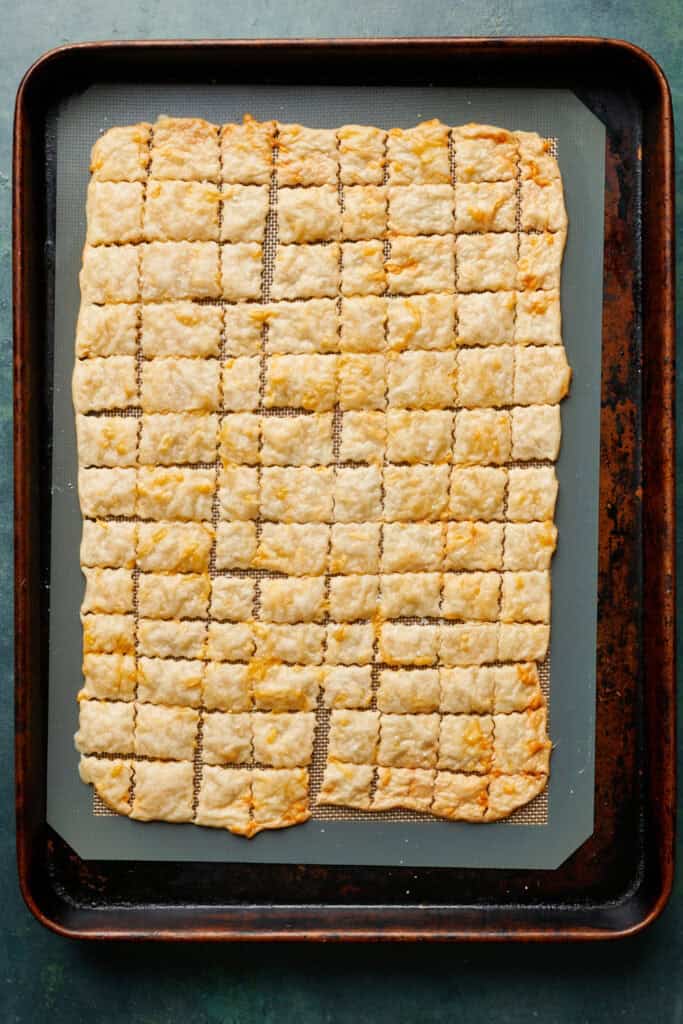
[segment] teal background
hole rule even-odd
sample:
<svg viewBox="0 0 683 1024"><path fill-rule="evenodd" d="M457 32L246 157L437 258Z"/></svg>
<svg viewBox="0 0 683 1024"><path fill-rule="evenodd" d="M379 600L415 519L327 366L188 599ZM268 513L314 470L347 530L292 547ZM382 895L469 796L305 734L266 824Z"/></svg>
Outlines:
<svg viewBox="0 0 683 1024"><path fill-rule="evenodd" d="M238 1024L288 1022L427 1024L460 1021L503 1024L618 1021L683 1024L683 888L679 876L671 903L660 920L642 935L622 943L596 947L484 946L288 946L161 947L126 944L106 947L73 943L49 934L32 919L20 900L15 875L11 759L11 584L11 301L10 170L12 107L18 82L26 67L45 50L65 42L107 38L307 36L588 34L623 37L649 50L669 75L677 114L683 97L683 8L671 0L576 0L571 4L522 0L436 0L432 2L351 0L335 5L318 0L202 0L202 4L165 4L158 0L118 0L99 9L83 0L45 2L0 0L0 565L0 665L4 669L0 721L0 749L6 753L0 788L0 1020L10 1022L168 1024Z"/></svg>

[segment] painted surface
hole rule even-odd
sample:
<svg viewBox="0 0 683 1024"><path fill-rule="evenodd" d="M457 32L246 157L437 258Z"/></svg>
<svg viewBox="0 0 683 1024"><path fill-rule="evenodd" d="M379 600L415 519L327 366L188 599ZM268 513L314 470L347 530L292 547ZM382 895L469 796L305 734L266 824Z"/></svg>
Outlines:
<svg viewBox="0 0 683 1024"><path fill-rule="evenodd" d="M305 36L574 34L620 36L648 49L669 75L677 117L683 101L683 26L678 2L655 0L645 5L632 0L577 0L571 5L533 3L529 0L417 4L398 0L334 5L318 0L302 4L264 0L205 0L200 10L190 4L163 5L154 0L122 0L110 6L53 0L49 5L29 0L21 4L0 0L4 43L0 79L0 595L0 661L3 682L0 709L0 750L6 752L0 792L0 964L0 1014L3 1021L35 1024L86 1021L161 1024L184 1020L197 1024L227 1024L322 1021L337 1024L359 1021L435 1024L461 1018L473 1023L494 1021L498 1024L659 1020L666 1024L683 1022L683 885L680 872L670 907L650 931L630 942L598 947L318 947L223 946L217 947L89 946L67 942L42 930L23 907L15 880L11 760L11 494L10 159L12 106L19 79L28 65L47 48L66 42L108 38ZM683 157L679 157L679 209L683 167Z"/></svg>

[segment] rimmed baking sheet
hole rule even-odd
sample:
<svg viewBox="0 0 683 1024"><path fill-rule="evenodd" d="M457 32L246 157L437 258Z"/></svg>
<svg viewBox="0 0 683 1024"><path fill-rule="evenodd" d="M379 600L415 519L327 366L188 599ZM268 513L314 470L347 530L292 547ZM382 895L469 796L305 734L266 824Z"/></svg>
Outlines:
<svg viewBox="0 0 683 1024"><path fill-rule="evenodd" d="M100 86L62 104L50 128L56 150L54 364L50 653L50 700L48 730L48 821L84 858L119 859L550 868L558 866L593 830L593 816L598 493L604 166L605 128L571 92L562 90L466 90L462 89L263 86ZM562 405L563 443L557 470L561 488L556 518L560 539L553 565L550 732L555 745L548 794L509 822L486 826L450 823L400 812L369 816L320 809L306 825L246 840L218 830L136 822L120 817L93 814L93 792L79 781L72 736L77 726L76 692L80 685L81 635L79 612L83 586L78 557L81 523L76 490L77 459L70 391L75 323L79 305L78 274L84 231L89 149L100 132L111 125L154 119L160 113L201 116L218 123L240 119L245 111L260 119L272 118L328 128L352 122L405 127L432 116L452 125L474 120L527 130L557 139L570 225L562 277L563 336L573 374L572 396Z"/></svg>

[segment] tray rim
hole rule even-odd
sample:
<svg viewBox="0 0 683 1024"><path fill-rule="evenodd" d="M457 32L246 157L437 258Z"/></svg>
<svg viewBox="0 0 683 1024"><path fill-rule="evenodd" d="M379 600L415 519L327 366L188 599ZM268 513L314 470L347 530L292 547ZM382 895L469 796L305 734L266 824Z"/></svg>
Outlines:
<svg viewBox="0 0 683 1024"><path fill-rule="evenodd" d="M84 938L142 938L206 940L245 939L319 940L412 939L549 940L618 938L633 934L650 924L663 910L672 887L675 791L674 494L673 450L674 329L673 124L669 87L663 72L648 53L626 41L589 37L443 38L423 37L370 39L150 40L80 43L57 47L40 57L26 72L18 89L15 113L13 167L13 255L15 446L15 630L17 850L20 889L28 907L39 921L59 934ZM656 553L661 570L644 609L643 634L650 657L648 674L657 673L658 722L648 715L646 726L650 739L656 729L658 738L647 779L657 835L657 890L629 923L617 922L614 928L594 928L578 923L552 929L527 925L509 930L491 923L457 925L458 904L426 907L389 905L346 907L331 904L264 907L253 903L262 923L230 925L224 913L221 926L192 930L182 923L183 908L166 908L167 917L178 917L178 924L163 929L131 919L126 928L92 928L83 921L68 921L74 911L64 913L43 905L35 889L36 851L31 848L30 818L37 781L30 775L30 745L22 734L31 716L31 688L26 682L30 647L35 635L26 576L31 554L25 514L31 508L31 447L25 411L32 396L29 352L27 294L31 249L23 224L23 190L30 191L30 168L24 144L28 129L27 96L36 78L79 55L107 51L110 56L145 51L161 57L182 50L268 49L322 55L325 51L402 49L407 56L424 48L524 54L531 46L564 53L569 47L586 53L604 46L641 64L657 99L661 140L657 153L662 196L656 224L646 226L659 234L661 262L648 273L656 278L657 304L646 294L642 319L653 322L661 343L656 366L644 364L643 410L656 406L660 412L651 430L643 433L643 455L656 470L644 490L643 516L658 541ZM358 909L361 917L374 910L383 913L383 921L368 927L353 919ZM624 895L625 902L637 900L637 892Z"/></svg>

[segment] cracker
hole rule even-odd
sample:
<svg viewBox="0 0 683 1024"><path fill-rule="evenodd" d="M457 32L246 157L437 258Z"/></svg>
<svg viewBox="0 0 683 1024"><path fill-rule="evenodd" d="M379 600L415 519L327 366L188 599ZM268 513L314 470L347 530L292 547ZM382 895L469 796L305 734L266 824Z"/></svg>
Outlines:
<svg viewBox="0 0 683 1024"><path fill-rule="evenodd" d="M343 411L352 410L383 409L386 404L386 366L384 356L372 354L345 354L339 357L338 374L338 393L340 406Z"/></svg>
<svg viewBox="0 0 683 1024"><path fill-rule="evenodd" d="M516 222L516 186L514 181L476 183L458 182L455 187L455 230L462 233L483 232L515 232Z"/></svg>
<svg viewBox="0 0 683 1024"><path fill-rule="evenodd" d="M540 405L530 405L511 409L512 458L519 461L534 460L557 460L561 438L560 406Z"/></svg>
<svg viewBox="0 0 683 1024"><path fill-rule="evenodd" d="M450 179L450 172L448 142L448 128L434 118L409 129L394 128L389 131L387 137L387 156L389 181L392 185L407 184L431 184L448 183Z"/></svg>
<svg viewBox="0 0 683 1024"><path fill-rule="evenodd" d="M111 809L120 814L126 815L130 814L130 792L132 776L132 762L118 759L113 760L82 756L79 763L79 772L81 780L86 783L92 783L95 791L100 799Z"/></svg>
<svg viewBox="0 0 683 1024"><path fill-rule="evenodd" d="M368 463L381 462L384 455L387 432L385 413L376 411L347 411L342 415L339 455L341 461L363 462Z"/></svg>
<svg viewBox="0 0 683 1024"><path fill-rule="evenodd" d="M135 567L137 531L137 524L129 522L87 521L83 523L82 539L80 549L80 561L83 566L97 566L113 568L120 567L131 568Z"/></svg>
<svg viewBox="0 0 683 1024"><path fill-rule="evenodd" d="M296 124L280 124L277 142L278 148L278 157L277 170L279 186L314 185L335 184L337 179L338 157L335 132L327 129L312 129Z"/></svg>
<svg viewBox="0 0 683 1024"><path fill-rule="evenodd" d="M484 466L463 467L459 466L452 469L449 508L449 514L455 520L481 520L486 521L504 518L507 473L506 469Z"/></svg>
<svg viewBox="0 0 683 1024"><path fill-rule="evenodd" d="M347 522L352 521L369 522L382 519L382 475L378 467L373 465L366 467L347 467L337 469L335 476L334 497L334 520L338 522Z"/></svg>
<svg viewBox="0 0 683 1024"><path fill-rule="evenodd" d="M385 713L414 714L435 712L439 710L440 696L439 674L437 670L427 669L418 671L412 670L384 670L380 672L380 680L377 692L377 706L380 711Z"/></svg>
<svg viewBox="0 0 683 1024"><path fill-rule="evenodd" d="M255 641L252 630L249 624L243 622L237 623L210 621L206 629L206 656L211 661L247 661L255 653Z"/></svg>
<svg viewBox="0 0 683 1024"><path fill-rule="evenodd" d="M505 773L531 772L544 774L548 772L551 744L546 734L547 716L545 708L530 711L494 716L494 763L497 771Z"/></svg>
<svg viewBox="0 0 683 1024"><path fill-rule="evenodd" d="M206 664L202 692L202 702L207 709L237 712L250 710L252 703L252 682L247 665L224 663L210 662Z"/></svg>
<svg viewBox="0 0 683 1024"><path fill-rule="evenodd" d="M339 238L341 226L341 215L336 185L324 185L319 187L297 188L280 188L278 192L278 239L283 244L331 241Z"/></svg>
<svg viewBox="0 0 683 1024"><path fill-rule="evenodd" d="M380 525L375 523L355 523L351 524L334 524L331 529L329 567L331 573L371 573L379 571L380 561Z"/></svg>
<svg viewBox="0 0 683 1024"><path fill-rule="evenodd" d="M379 739L380 715L378 711L362 710L332 710L330 717L330 727L328 745L328 758L358 764L371 764L375 762Z"/></svg>
<svg viewBox="0 0 683 1024"><path fill-rule="evenodd" d="M388 329L387 340L389 348L398 351L406 349L446 349L454 346L455 296L447 293L415 295L406 298L397 297L390 302L388 308Z"/></svg>
<svg viewBox="0 0 683 1024"><path fill-rule="evenodd" d="M491 769L494 750L494 719L489 715L479 715L459 714L457 715L444 715L441 720L438 754L438 768L452 771L481 774L487 773Z"/></svg>
<svg viewBox="0 0 683 1024"><path fill-rule="evenodd" d="M151 657L196 659L204 657L206 638L206 624L200 621L187 621L148 619L140 618L138 622L137 639L137 647L140 654Z"/></svg>
<svg viewBox="0 0 683 1024"><path fill-rule="evenodd" d="M132 417L114 416L76 416L76 431L78 439L78 459L80 467L101 466L115 467L134 466L137 461L137 420Z"/></svg>
<svg viewBox="0 0 683 1024"><path fill-rule="evenodd" d="M211 588L211 581L209 575L153 573L141 573L139 577L137 598L139 615L143 617L164 618L204 618L207 612Z"/></svg>
<svg viewBox="0 0 683 1024"><path fill-rule="evenodd" d="M213 619L220 621L231 621L238 622L250 618L252 613L255 594L255 580L243 577L217 576L211 580L211 615Z"/></svg>
<svg viewBox="0 0 683 1024"><path fill-rule="evenodd" d="M269 204L269 191L267 185L252 185L233 184L224 185L220 193L221 208L220 236L222 241L233 243L252 242L263 243Z"/></svg>
<svg viewBox="0 0 683 1024"><path fill-rule="evenodd" d="M354 241L384 238L387 225L387 193L384 188L373 185L353 185L345 188L343 193L344 207L342 218L342 233L345 240Z"/></svg>
<svg viewBox="0 0 683 1024"><path fill-rule="evenodd" d="M260 508L262 517L266 520L303 523L310 522L328 522L332 517L334 474L330 467L267 467L261 471Z"/></svg>
<svg viewBox="0 0 683 1024"><path fill-rule="evenodd" d="M498 776L492 776L488 791L488 804L486 814L486 821L492 821L507 817L516 809L528 803L544 789L547 783L547 775L506 774Z"/></svg>
<svg viewBox="0 0 683 1024"><path fill-rule="evenodd" d="M143 185L136 182L103 182L92 180L88 188L86 212L87 216L87 227L86 242L91 245L137 242L142 241Z"/></svg>
<svg viewBox="0 0 683 1024"><path fill-rule="evenodd" d="M465 407L482 407L503 406L511 404L513 393L514 363L514 348L510 346L493 346L489 348L464 350L460 355L458 366L458 404Z"/></svg>
<svg viewBox="0 0 683 1024"><path fill-rule="evenodd" d="M315 412L329 411L334 406L336 395L337 357L332 355L276 355L267 360L264 402L265 408L299 408Z"/></svg>
<svg viewBox="0 0 683 1024"><path fill-rule="evenodd" d="M558 290L560 286L560 271L566 236L566 230L553 233L545 232L534 234L521 234L519 240L518 287L526 292L540 289Z"/></svg>
<svg viewBox="0 0 683 1024"><path fill-rule="evenodd" d="M98 518L108 516L133 516L136 510L136 470L131 468L92 468L78 470L78 489L81 511L85 517Z"/></svg>
<svg viewBox="0 0 683 1024"><path fill-rule="evenodd" d="M257 568L286 573L293 576L322 575L326 570L330 530L329 526L318 524L305 525L264 523L254 563Z"/></svg>
<svg viewBox="0 0 683 1024"><path fill-rule="evenodd" d="M227 124L222 127L220 143L221 147L221 173L224 182L247 184L266 184L270 182L273 164L273 147L275 132L275 122L271 121L260 123L249 116L245 115L243 124Z"/></svg>
<svg viewBox="0 0 683 1024"><path fill-rule="evenodd" d="M204 242L152 242L140 247L142 251L140 272L143 299L149 302L170 300L216 298L220 295L219 268L220 264L218 244L212 241ZM225 257L222 265L225 272Z"/></svg>
<svg viewBox="0 0 683 1024"><path fill-rule="evenodd" d="M84 655L82 668L84 684L78 695L78 699L87 698L116 701L133 700L138 680L134 655L115 653L110 654L92 653Z"/></svg>
<svg viewBox="0 0 683 1024"><path fill-rule="evenodd" d="M455 256L452 236L446 235L416 236L398 235L391 238L390 259L386 267L388 289L390 293L408 295L430 292L448 292L454 290Z"/></svg>
<svg viewBox="0 0 683 1024"><path fill-rule="evenodd" d="M218 492L219 518L229 520L249 520L257 517L259 508L259 488L258 471L254 467L238 466L226 466L220 471L218 479Z"/></svg>
<svg viewBox="0 0 683 1024"><path fill-rule="evenodd" d="M451 772L439 771L436 775L434 786L434 798L430 808L432 814L452 820L479 822L485 819L488 803L488 795L489 777Z"/></svg>
<svg viewBox="0 0 683 1024"><path fill-rule="evenodd" d="M380 630L379 650L382 660L388 664L396 666L407 665L428 666L436 662L439 639L439 628L431 625L410 625L395 623L385 623Z"/></svg>
<svg viewBox="0 0 683 1024"><path fill-rule="evenodd" d="M315 723L315 716L312 712L296 713L283 713L267 712L245 717L252 717L254 753L254 760L268 766L279 768L292 768L309 764L312 758Z"/></svg>
<svg viewBox="0 0 683 1024"><path fill-rule="evenodd" d="M97 357L77 361L74 368L72 391L74 406L78 413L132 408L138 406L138 392L135 359L131 356Z"/></svg>
<svg viewBox="0 0 683 1024"><path fill-rule="evenodd" d="M308 803L308 771L303 768L277 770L273 769L255 770L252 774L253 819L249 834L254 834L264 828L280 828L302 823L308 819L311 814Z"/></svg>
<svg viewBox="0 0 683 1024"><path fill-rule="evenodd" d="M510 459L511 437L510 412L484 408L472 409L464 409L459 412L456 420L453 459L458 465L501 464L506 462Z"/></svg>
<svg viewBox="0 0 683 1024"><path fill-rule="evenodd" d="M439 742L440 718L437 714L383 714L380 723L380 739L377 760L380 765L394 767L427 769L435 767Z"/></svg>
<svg viewBox="0 0 683 1024"><path fill-rule="evenodd" d="M263 710L282 711L309 711L314 708L320 680L320 670L312 667L285 665L274 665L264 660L255 660L249 665L248 677L252 682L255 707Z"/></svg>
<svg viewBox="0 0 683 1024"><path fill-rule="evenodd" d="M503 661L543 661L547 655L549 643L549 628L548 624L512 623L501 623L498 641L498 660Z"/></svg>
<svg viewBox="0 0 683 1024"><path fill-rule="evenodd" d="M496 669L492 667L460 666L448 668L444 667L439 669L440 687L440 711L458 715L476 714L480 715L494 712L495 676Z"/></svg>
<svg viewBox="0 0 683 1024"><path fill-rule="evenodd" d="M370 809L371 803L371 787L373 779L374 769L369 765L357 765L335 760L329 760L326 765L321 788L317 797L317 803L325 805L337 805L345 807L354 807L364 810Z"/></svg>
<svg viewBox="0 0 683 1024"><path fill-rule="evenodd" d="M515 405L546 404L551 405L559 402L568 392L571 374L563 348L543 346L542 347L529 346L517 349L515 364L514 401Z"/></svg>
<svg viewBox="0 0 683 1024"><path fill-rule="evenodd" d="M217 569L242 569L251 567L256 563L257 541L256 528L254 522L241 522L220 522L217 527L215 557Z"/></svg>
<svg viewBox="0 0 683 1024"><path fill-rule="evenodd" d="M139 568L143 571L184 572L207 573L209 566L209 559L215 531L207 524L191 523L140 523L137 528L138 538L137 551Z"/></svg>
<svg viewBox="0 0 683 1024"><path fill-rule="evenodd" d="M330 353L338 350L338 320L336 303L330 298L313 298L298 302L288 302L272 303L266 308L267 325L266 352L270 354L287 353Z"/></svg>
<svg viewBox="0 0 683 1024"><path fill-rule="evenodd" d="M417 466L387 466L384 472L385 516L387 520L409 521L428 520L438 520L442 517L447 505L450 473L448 466Z"/></svg>
<svg viewBox="0 0 683 1024"><path fill-rule="evenodd" d="M142 519L194 521L210 519L215 485L215 471L196 468L162 467L142 466L137 473L137 491L136 512Z"/></svg>
<svg viewBox="0 0 683 1024"><path fill-rule="evenodd" d="M386 456L389 461L397 463L440 463L450 461L453 429L453 413L445 411L431 411L392 409L387 413L387 441Z"/></svg>
<svg viewBox="0 0 683 1024"><path fill-rule="evenodd" d="M108 614L90 613L81 616L83 628L83 649L85 653L109 653L132 654L135 649L135 626L133 614Z"/></svg>
<svg viewBox="0 0 683 1024"><path fill-rule="evenodd" d="M258 464L260 460L259 451L261 432L261 418L250 413L242 414L226 414L221 421L219 431L219 457L223 464L234 463Z"/></svg>
<svg viewBox="0 0 683 1024"><path fill-rule="evenodd" d="M493 674L495 711L500 714L504 714L539 708L543 706L544 700L540 685L537 667L535 663L516 663L518 664L497 666L489 670Z"/></svg>
<svg viewBox="0 0 683 1024"><path fill-rule="evenodd" d="M140 821L159 820L173 822L184 822L191 821L193 817L193 765L191 761L169 762L141 761L134 764L134 796L131 817Z"/></svg>
<svg viewBox="0 0 683 1024"><path fill-rule="evenodd" d="M364 709L369 707L372 699L371 674L371 665L364 666L353 665L325 667L323 678L323 699L326 707L333 708Z"/></svg>
<svg viewBox="0 0 683 1024"><path fill-rule="evenodd" d="M554 467L533 467L531 468L513 468L509 470L507 508L507 519L517 522L525 522L553 519L558 491L558 483Z"/></svg>
<svg viewBox="0 0 683 1024"><path fill-rule="evenodd" d="M222 382L223 409L240 412L253 410L259 406L260 369L260 360L255 356L230 358L223 363Z"/></svg>
<svg viewBox="0 0 683 1024"><path fill-rule="evenodd" d="M141 703L136 706L135 739L135 754L166 759L191 761L194 753L199 715L195 709L182 707L167 707Z"/></svg>
<svg viewBox="0 0 683 1024"><path fill-rule="evenodd" d="M330 578L329 584L329 612L332 619L338 622L351 622L361 619L371 619L376 612L379 587L379 577L371 575L350 575Z"/></svg>
<svg viewBox="0 0 683 1024"><path fill-rule="evenodd" d="M218 181L219 176L219 159L218 130L215 126L199 118L174 118L161 115L157 120L153 128L151 143L151 153L150 174L151 178Z"/></svg>
<svg viewBox="0 0 683 1024"><path fill-rule="evenodd" d="M379 239L353 242L343 242L341 246L341 291L344 296L382 294L386 287L386 279L383 244Z"/></svg>
<svg viewBox="0 0 683 1024"><path fill-rule="evenodd" d="M340 128L337 133L340 167L340 180L345 185L356 185L379 184L383 181L385 160L386 133L374 127L353 125L348 125Z"/></svg>
<svg viewBox="0 0 683 1024"><path fill-rule="evenodd" d="M370 295L342 299L339 345L342 352L380 352L384 350L387 315L387 300L376 296Z"/></svg>
<svg viewBox="0 0 683 1024"><path fill-rule="evenodd" d="M519 162L520 174L522 181L533 180L543 184L560 177L560 170L557 160L552 154L550 140L542 138L536 133L519 131L514 133L517 139L519 148Z"/></svg>
<svg viewBox="0 0 683 1024"><path fill-rule="evenodd" d="M456 360L454 352L427 351L406 351L399 354L390 356L388 360L388 406L412 409L435 409L451 407L455 402L456 384Z"/></svg>
<svg viewBox="0 0 683 1024"><path fill-rule="evenodd" d="M246 763L252 761L252 720L256 724L256 717L250 714L215 711L203 715L202 726L202 760L204 764L219 765Z"/></svg>
<svg viewBox="0 0 683 1024"><path fill-rule="evenodd" d="M511 523L505 526L505 548L503 567L507 570L517 571L524 570L542 570L550 568L550 563L556 547L557 539L557 530L552 521L548 520L542 522L522 523Z"/></svg>
<svg viewBox="0 0 683 1024"><path fill-rule="evenodd" d="M332 623L327 626L325 661L330 664L355 665L365 665L371 663L373 656L374 632L372 624L358 623L352 624L346 623L340 624Z"/></svg>
<svg viewBox="0 0 683 1024"><path fill-rule="evenodd" d="M215 458L218 432L218 417L212 414L194 413L178 413L156 414L144 413L140 419L139 462L143 465L172 465L213 462ZM138 420L126 420L127 423L134 424L137 432ZM110 419L102 419L97 422L106 424Z"/></svg>
<svg viewBox="0 0 683 1024"><path fill-rule="evenodd" d="M263 579L260 584L261 617L266 621L285 623L320 621L324 616L325 590L325 582L323 577L303 577L299 578L289 578Z"/></svg>
<svg viewBox="0 0 683 1024"><path fill-rule="evenodd" d="M395 573L381 576L381 593L380 612L384 618L394 618L410 616L421 617L425 616L438 617L440 613L441 585L442 581L440 573Z"/></svg>
<svg viewBox="0 0 683 1024"><path fill-rule="evenodd" d="M443 574L443 585L442 615L446 618L464 621L486 621L493 622L497 620L501 586L501 578L497 572L468 572L470 573Z"/></svg>
<svg viewBox="0 0 683 1024"><path fill-rule="evenodd" d="M189 412L212 412L218 408L219 396L220 363L213 359L158 358L143 362L141 373L141 406L144 413Z"/></svg>
<svg viewBox="0 0 683 1024"><path fill-rule="evenodd" d="M130 570L122 569L83 568L83 572L86 580L86 587L81 612L117 613L129 613L133 611L133 575Z"/></svg>
<svg viewBox="0 0 683 1024"><path fill-rule="evenodd" d="M79 707L79 729L74 738L76 749L82 753L113 753L124 754L133 752L134 742L135 706L130 702L124 702L93 700L82 700Z"/></svg>
<svg viewBox="0 0 683 1024"><path fill-rule="evenodd" d="M372 805L373 810L387 810L400 807L423 812L431 809L435 773L432 769L379 767L377 773L377 783Z"/></svg>
<svg viewBox="0 0 683 1024"><path fill-rule="evenodd" d="M323 626L310 623L291 625L285 625L269 623L256 623L253 628L256 644L256 655L258 659L273 660L289 664L316 665L322 662L325 631Z"/></svg>
<svg viewBox="0 0 683 1024"><path fill-rule="evenodd" d="M475 292L458 295L457 306L458 319L457 330L457 344L463 346L508 345L517 340L517 328L519 320L519 303L513 291Z"/></svg>
<svg viewBox="0 0 683 1024"><path fill-rule="evenodd" d="M149 658L144 656L139 658L137 701L158 704L197 707L201 704L204 673L204 661L197 660Z"/></svg>
<svg viewBox="0 0 683 1024"><path fill-rule="evenodd" d="M388 189L388 224L391 231L403 235L418 235L445 234L453 232L454 191L451 185L445 184L395 186Z"/></svg>
<svg viewBox="0 0 683 1024"><path fill-rule="evenodd" d="M137 336L138 306L136 304L116 303L103 306L87 303L84 299L79 312L76 331L76 356L80 359L99 356L101 357L127 355L134 356L136 352Z"/></svg>
<svg viewBox="0 0 683 1024"><path fill-rule="evenodd" d="M339 283L339 245L335 242L328 244L309 244L277 245L271 292L273 299L293 299L331 297L336 295Z"/></svg>
<svg viewBox="0 0 683 1024"><path fill-rule="evenodd" d="M144 235L147 241L217 241L219 234L219 206L221 192L215 185L203 182L170 180L149 182L146 190L144 209Z"/></svg>
<svg viewBox="0 0 683 1024"><path fill-rule="evenodd" d="M457 270L457 284L459 292L483 292L515 289L517 282L517 234L501 232L497 233L463 234L456 236L455 247Z"/></svg>
<svg viewBox="0 0 683 1024"><path fill-rule="evenodd" d="M145 304L141 307L141 348L143 357L151 359L160 356L197 357L218 356L223 318L221 307L186 301Z"/></svg>
<svg viewBox="0 0 683 1024"><path fill-rule="evenodd" d="M223 828L238 834L245 835L249 833L251 798L251 771L213 766L205 766L202 773L196 810L195 822L199 825Z"/></svg>
<svg viewBox="0 0 683 1024"><path fill-rule="evenodd" d="M468 622L460 624L453 624L441 628L439 634L439 657L444 666L458 666L479 665L496 661L498 654L498 625L494 623Z"/></svg>
<svg viewBox="0 0 683 1024"><path fill-rule="evenodd" d="M507 181L515 178L518 156L518 144L514 134L506 130L485 125L470 124L453 129L454 149L457 181L466 182Z"/></svg>
<svg viewBox="0 0 683 1024"><path fill-rule="evenodd" d="M232 302L248 299L257 299L262 295L263 251L261 243L249 241L229 243L221 245L221 293L224 298Z"/></svg>
<svg viewBox="0 0 683 1024"><path fill-rule="evenodd" d="M142 181L146 178L149 161L149 142L151 126L145 122L137 125L109 128L95 143L91 151L90 169L95 181L118 181L123 182Z"/></svg>
<svg viewBox="0 0 683 1024"><path fill-rule="evenodd" d="M561 345L561 313L559 292L553 290L518 292L517 297L514 330L514 340L516 345Z"/></svg>
<svg viewBox="0 0 683 1024"><path fill-rule="evenodd" d="M333 462L332 437L332 415L328 413L310 415L287 417L264 417L261 425L262 435L261 464L265 466L323 466Z"/></svg>
<svg viewBox="0 0 683 1024"><path fill-rule="evenodd" d="M560 178L549 180L523 180L521 184L520 209L520 222L522 231L544 231L557 232L566 230L567 224L567 216L564 203L562 183Z"/></svg>
<svg viewBox="0 0 683 1024"><path fill-rule="evenodd" d="M133 302L139 298L139 268L141 247L129 244L92 246L86 244L83 253L83 263L79 278L82 301L88 303L112 303Z"/></svg>
<svg viewBox="0 0 683 1024"><path fill-rule="evenodd" d="M461 521L447 524L444 568L461 571L466 570L479 570L484 571L501 569L503 565L503 550L504 528L502 524L494 522Z"/></svg>
<svg viewBox="0 0 683 1024"><path fill-rule="evenodd" d="M383 528L382 572L409 572L420 571L433 572L442 568L444 549L444 527L439 523L387 523Z"/></svg>

